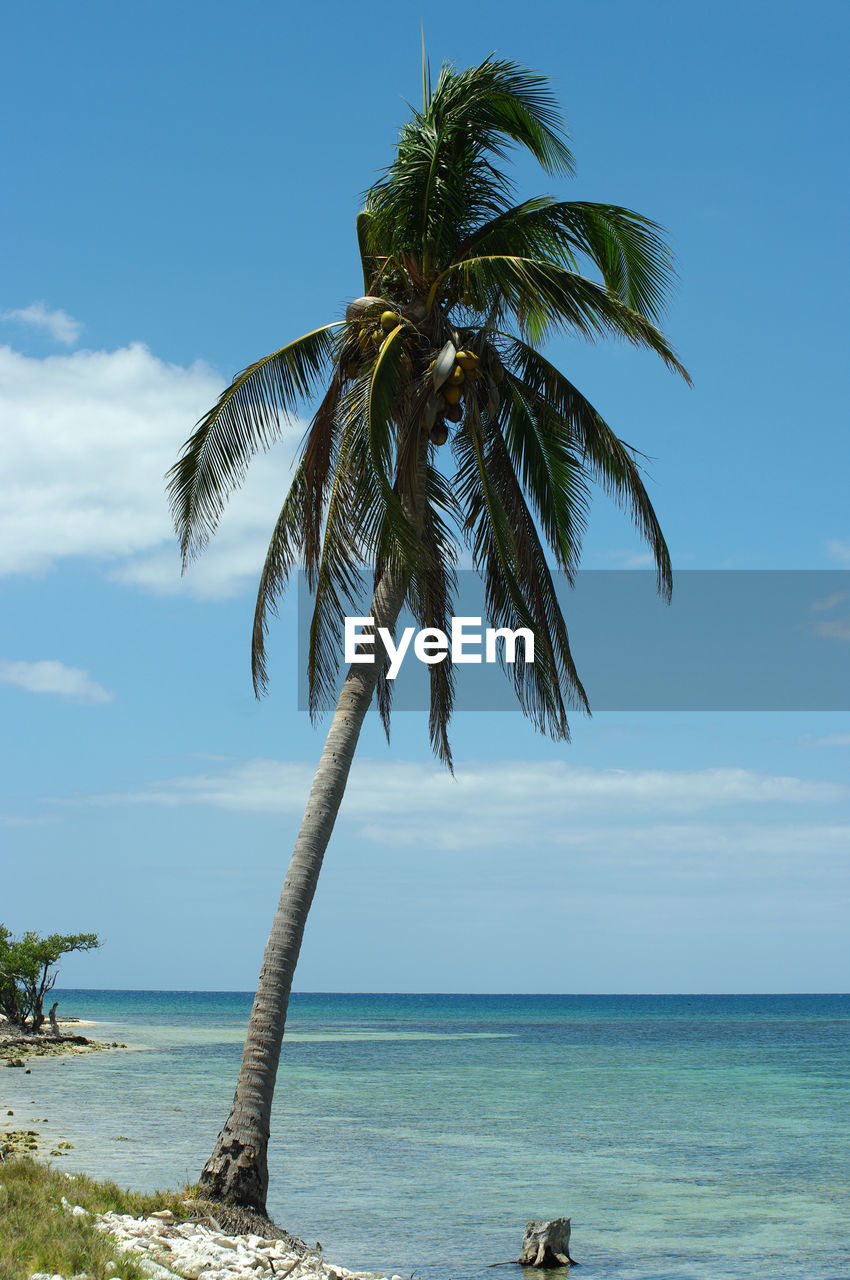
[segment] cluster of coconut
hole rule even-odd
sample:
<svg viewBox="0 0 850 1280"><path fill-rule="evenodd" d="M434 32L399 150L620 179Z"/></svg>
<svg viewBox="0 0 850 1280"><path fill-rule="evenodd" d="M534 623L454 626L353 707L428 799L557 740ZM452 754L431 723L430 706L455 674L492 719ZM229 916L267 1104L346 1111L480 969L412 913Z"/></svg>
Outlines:
<svg viewBox="0 0 850 1280"><path fill-rule="evenodd" d="M502 370L498 360L488 359L486 370L481 366L479 355L471 349L459 349L459 336L454 332L454 341L448 341L429 363L428 368L433 390L425 408L423 426L436 446L447 442L449 431L446 421L460 423L464 415L464 401L479 378L484 378L485 398L492 400L496 395L495 384L501 381ZM350 303L346 312L346 319L356 326L353 351L349 346L349 358L343 367L346 377L356 377L365 361L371 361L373 351L380 351L391 333L407 321L383 298L365 296ZM404 375L409 377L413 368L410 352L403 350L401 359Z"/></svg>
<svg viewBox="0 0 850 1280"><path fill-rule="evenodd" d="M464 412L463 399L480 375L479 358L474 351L467 349L457 350L452 342L448 341L428 367L436 391L429 404L426 422L432 442L437 445L445 444L449 434L445 419L457 423L462 420Z"/></svg>
<svg viewBox="0 0 850 1280"><path fill-rule="evenodd" d="M346 312L346 320L360 326L356 332L356 343L360 354L350 355L344 366L345 377L354 378L360 372L364 359L368 360L373 349L380 351L389 333L401 323L402 319L398 312L388 309L386 301L380 298L366 296L353 300L348 306Z"/></svg>
<svg viewBox="0 0 850 1280"><path fill-rule="evenodd" d="M361 349L367 350L370 342L380 351L390 333L402 322L402 318L397 312L390 310L384 310L381 314L378 323L373 326L367 323L361 329L360 341Z"/></svg>
<svg viewBox="0 0 850 1280"><path fill-rule="evenodd" d="M439 391L442 411L450 421L459 422L463 417L462 399L464 391L464 385L474 382L479 375L479 358L472 350L462 350L457 352L451 371ZM430 367L434 367L436 360Z"/></svg>

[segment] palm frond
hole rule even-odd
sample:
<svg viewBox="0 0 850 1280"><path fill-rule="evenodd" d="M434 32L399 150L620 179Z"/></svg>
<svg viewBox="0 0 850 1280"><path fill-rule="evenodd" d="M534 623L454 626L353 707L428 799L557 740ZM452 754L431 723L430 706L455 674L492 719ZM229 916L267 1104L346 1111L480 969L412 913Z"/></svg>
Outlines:
<svg viewBox="0 0 850 1280"><path fill-rule="evenodd" d="M249 460L260 449L267 449L280 435L280 415L293 414L299 400L310 398L334 351L337 323L328 324L305 335L244 369L222 394L214 407L201 419L183 449L181 457L168 474L168 496L185 566L204 546L215 529L230 493L242 483Z"/></svg>
<svg viewBox="0 0 850 1280"><path fill-rule="evenodd" d="M374 234L372 230L373 215L364 209L356 217L356 230L363 278L364 294L369 295L380 270L380 261L373 248Z"/></svg>
<svg viewBox="0 0 850 1280"><path fill-rule="evenodd" d="M672 252L663 239L659 225L629 209L609 204L585 202L566 202L555 206L554 211L571 245L588 256L601 271L605 285L633 311L657 323L662 314L666 297L676 277Z"/></svg>
<svg viewBox="0 0 850 1280"><path fill-rule="evenodd" d="M420 629L434 628L450 634L457 586L456 572L457 548L454 532L460 513L451 487L446 477L429 461L426 465L425 497L420 566L411 578L408 588L408 598ZM455 679L453 664L447 659L429 666L429 732L433 752L453 773L453 764L448 732L455 696Z"/></svg>
<svg viewBox="0 0 850 1280"><path fill-rule="evenodd" d="M603 285L550 261L526 258L519 255L487 255L456 263L442 272L444 281L456 276L461 292L469 296L471 305L482 312L495 308L498 320L512 315L522 331L536 339L553 330L571 329L590 341L605 335L616 336L656 352L668 367L678 373L690 384L690 378L666 339L653 323L629 307Z"/></svg>
<svg viewBox="0 0 850 1280"><path fill-rule="evenodd" d="M267 690L268 680L265 646L269 613L277 615L277 604L298 561L303 562L308 588L314 588L319 563L326 490L333 472L336 452L336 414L341 388L340 374L336 371L325 396L319 406L304 441L301 458L271 538L259 583L252 634L252 676L255 693L258 697Z"/></svg>
<svg viewBox="0 0 850 1280"><path fill-rule="evenodd" d="M513 144L526 148L547 172L571 172L573 164L561 119L545 78L512 63L490 58L479 66L460 72L446 64L423 111L414 113L400 135L396 160L366 195L367 209L374 215L373 229L393 253L407 252L419 254L426 274L484 218L491 217L508 206L512 183L497 165Z"/></svg>
<svg viewBox="0 0 850 1280"><path fill-rule="evenodd" d="M669 600L672 590L672 569L669 552L656 515L642 480L639 467L628 445L621 440L593 406L561 372L532 347L517 339L506 336L508 359L519 374L537 420L543 430L560 435L571 448L581 452L583 463L609 494L630 513L635 527L650 549L655 561L659 591Z"/></svg>
<svg viewBox="0 0 850 1280"><path fill-rule="evenodd" d="M265 646L269 614L277 614L277 602L283 592L303 546L305 524L311 520L310 503L310 488L302 459L297 469L272 535L260 579L255 610L252 635L252 678L255 695L259 697L268 689L268 675Z"/></svg>
<svg viewBox="0 0 850 1280"><path fill-rule="evenodd" d="M540 411L539 396L519 378L507 371L502 388L502 408L499 418L506 448L559 568L572 580L578 562L590 504L588 484L581 458L576 454L571 437L561 430L554 430L551 415Z"/></svg>
<svg viewBox="0 0 850 1280"><path fill-rule="evenodd" d="M631 309L646 318L657 322L663 309L664 300L675 277L672 254L662 237L661 228L655 223L630 210L614 205L585 202L559 202L549 197L536 197L501 213L480 227L461 248L459 260L501 255L549 259L574 270L579 256L584 255L598 268L608 289Z"/></svg>
<svg viewBox="0 0 850 1280"><path fill-rule="evenodd" d="M485 604L492 627L527 627L535 637L534 663L529 663L520 652L510 673L520 705L538 729L557 739L569 737L565 698L586 710L587 700L572 659L565 625L551 575L532 519L495 420L484 418L473 404L453 442L458 465L457 494L466 512L465 529L471 541L473 560L485 580Z"/></svg>
<svg viewBox="0 0 850 1280"><path fill-rule="evenodd" d="M362 567L374 554L366 530L379 519L380 489L375 481L370 463L366 416L362 408L371 382L371 370L367 370L340 398L338 409L340 440L328 501L320 555L314 581L314 604L309 633L308 662L309 711L313 720L334 702L336 677L339 666L339 637L347 608L359 599L362 583Z"/></svg>

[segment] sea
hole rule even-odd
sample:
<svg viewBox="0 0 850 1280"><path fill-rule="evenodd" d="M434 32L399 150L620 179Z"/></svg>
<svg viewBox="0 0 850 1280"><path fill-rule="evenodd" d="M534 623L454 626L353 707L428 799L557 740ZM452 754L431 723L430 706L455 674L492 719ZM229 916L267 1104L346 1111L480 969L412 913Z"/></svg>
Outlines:
<svg viewBox="0 0 850 1280"><path fill-rule="evenodd" d="M294 994L291 1003L274 1106L269 1209L278 1223L345 1267L415 1280L517 1280L526 1273L513 1264L527 1220L570 1216L577 1280L850 1280L850 995L697 995L639 996ZM129 1048L65 1060L33 1059L31 1072L0 1070L0 1100L18 1128L35 1119L52 1143L73 1144L53 1162L143 1190L195 1181L230 1107L252 996L242 993L57 990L61 1012L94 1024L85 1033Z"/></svg>

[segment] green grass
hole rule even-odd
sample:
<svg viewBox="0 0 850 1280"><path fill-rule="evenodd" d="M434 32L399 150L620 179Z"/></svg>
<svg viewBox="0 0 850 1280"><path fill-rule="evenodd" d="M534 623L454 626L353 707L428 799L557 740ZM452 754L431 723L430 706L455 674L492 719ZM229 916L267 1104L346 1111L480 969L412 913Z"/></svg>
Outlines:
<svg viewBox="0 0 850 1280"><path fill-rule="evenodd" d="M113 1238L97 1230L92 1217L74 1217L60 1206L62 1197L94 1214L110 1211L139 1217L169 1207L179 1219L188 1216L180 1201L192 1193L188 1191L143 1194L123 1190L113 1183L95 1181L83 1175L70 1176L25 1156L0 1161L0 1276L5 1280L28 1280L35 1271L71 1277L84 1271L91 1280L108 1280L116 1275L123 1280L143 1280L144 1274L128 1255L121 1255Z"/></svg>

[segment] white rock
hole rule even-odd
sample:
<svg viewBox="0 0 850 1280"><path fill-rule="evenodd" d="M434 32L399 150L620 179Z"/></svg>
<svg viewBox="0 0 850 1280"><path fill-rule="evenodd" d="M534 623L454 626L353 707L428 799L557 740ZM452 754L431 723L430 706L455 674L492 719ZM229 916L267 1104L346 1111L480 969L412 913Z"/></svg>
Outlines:
<svg viewBox="0 0 850 1280"><path fill-rule="evenodd" d="M157 1211L150 1214L149 1217L165 1223L173 1223L175 1220L175 1214L169 1209L164 1209L166 1210Z"/></svg>
<svg viewBox="0 0 850 1280"><path fill-rule="evenodd" d="M238 1247L236 1240L218 1233L212 1236L213 1242L217 1245L230 1249L236 1250Z"/></svg>
<svg viewBox="0 0 850 1280"><path fill-rule="evenodd" d="M89 1211L80 1205L76 1205L70 1210L73 1217L81 1217L89 1215Z"/></svg>

